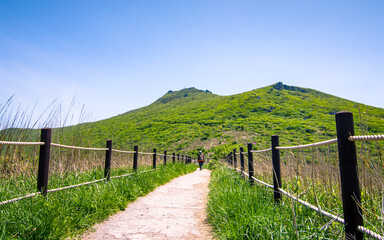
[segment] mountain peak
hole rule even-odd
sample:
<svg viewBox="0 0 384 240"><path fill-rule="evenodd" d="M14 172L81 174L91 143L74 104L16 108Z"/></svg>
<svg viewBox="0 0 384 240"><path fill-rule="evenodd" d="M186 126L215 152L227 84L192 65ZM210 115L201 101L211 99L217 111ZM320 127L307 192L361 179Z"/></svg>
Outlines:
<svg viewBox="0 0 384 240"><path fill-rule="evenodd" d="M202 98L207 96L211 96L213 95L211 91L207 90L201 90L194 87L189 87L191 88L185 88L178 91L174 91L170 90L162 97L155 102L156 103L162 103L164 104L173 101L189 98L189 99Z"/></svg>
<svg viewBox="0 0 384 240"><path fill-rule="evenodd" d="M279 82L271 86L274 88L272 89L281 90L279 91L283 90L296 91L300 92L305 93L309 92L309 89L308 89L297 87L285 85L281 82Z"/></svg>

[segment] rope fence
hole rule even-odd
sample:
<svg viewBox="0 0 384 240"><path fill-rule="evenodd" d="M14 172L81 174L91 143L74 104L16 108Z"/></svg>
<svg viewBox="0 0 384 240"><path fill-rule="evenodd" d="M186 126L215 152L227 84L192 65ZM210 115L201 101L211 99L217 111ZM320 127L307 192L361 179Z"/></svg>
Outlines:
<svg viewBox="0 0 384 240"><path fill-rule="evenodd" d="M305 145L289 146L276 147L276 149L281 150L286 150L299 149L312 148L316 147L329 145L333 144L337 144L337 139L330 139L332 140L328 140L320 142L308 144Z"/></svg>
<svg viewBox="0 0 384 240"><path fill-rule="evenodd" d="M112 149L113 152L122 153L130 154L134 154L136 152L134 151L130 151L120 150Z"/></svg>
<svg viewBox="0 0 384 240"><path fill-rule="evenodd" d="M0 206L42 194L45 195L50 193L83 186L105 181L112 179L131 176L137 174L147 173L156 170L156 162L161 156L164 160L164 165L166 165L166 160L165 156L169 156L169 160L173 160L174 164L176 159L176 153L168 154L164 151L165 154L156 154L156 151L151 153L143 152L138 152L138 146L134 146L134 151L130 151L114 149L112 147L112 140L107 140L107 148L96 148L73 146L55 143L51 143L51 129L41 129L41 142L24 142L4 141L0 141L0 145L40 145L40 150L38 166L37 188L38 192L27 194L27 195L0 202ZM79 150L96 151L106 151L105 160L104 178L74 185L57 188L48 190L49 170L49 165L51 154L51 146L54 147ZM130 173L117 176L111 176L111 166L112 152L127 154L133 154L133 173ZM137 172L138 166L138 154L145 155L153 155L153 169L140 172ZM179 158L180 154L177 154L177 160L192 159L191 157L182 155L181 159ZM192 161L185 161L186 164ZM144 162L140 164L145 164Z"/></svg>
<svg viewBox="0 0 384 240"><path fill-rule="evenodd" d="M42 142L22 142L6 141L0 141L0 145L28 145L30 146L43 145L46 143Z"/></svg>
<svg viewBox="0 0 384 240"><path fill-rule="evenodd" d="M366 210L362 206L360 185L361 180L358 174L357 155L355 142L360 141L384 141L384 135L370 135L354 136L354 130L353 117L351 112L340 112L335 115L336 119L337 138L308 144L292 146L279 146L279 139L277 135L272 136L271 143L271 148L260 150L252 150L253 143L247 143L248 152L244 152L241 146L238 154L236 148L227 155L226 159L230 167L238 171L244 176L248 176L250 183L256 182L273 189L274 202L280 203L282 194L305 206L344 225L346 236L352 236L357 239L363 239L364 235L372 239L384 240L383 236L363 226L363 213L368 214ZM315 154L325 153L324 159L328 159L329 156L334 156L339 163L335 162L335 164L338 168L336 175L339 181L341 201L343 211L344 219L332 213L323 210L320 206L316 206L293 195L286 190L282 189L280 151L285 150L293 150L315 148L324 146L337 145L337 147L331 151L328 146L328 151L311 151L309 156L302 157L303 161L314 164L316 160L314 159ZM273 181L273 186L254 177L254 169L253 154L267 152L271 151L271 161L268 165L272 164L271 173ZM313 172L310 178L314 178L316 175L313 171L303 166L303 171L309 170ZM302 165L298 162L294 171L299 171ZM238 157L240 154L240 163L241 169L237 169ZM381 225L379 226L374 225L366 220L375 229L381 229ZM317 164L327 164L321 159L316 162ZM248 155L248 164L244 162L244 156ZM246 164L248 167L248 173L244 171ZM381 200L379 206L384 205L384 200ZM382 221L382 215L377 217ZM288 162L284 161L284 167ZM364 158L365 164L368 159ZM331 181L331 176L327 180ZM316 200L318 198L314 192ZM384 210L379 211L383 214ZM382 199L382 196L377 196ZM259 171L261 169L255 168Z"/></svg>
<svg viewBox="0 0 384 240"><path fill-rule="evenodd" d="M350 136L348 139L351 141L384 141L384 135L365 135L361 136Z"/></svg>
<svg viewBox="0 0 384 240"><path fill-rule="evenodd" d="M63 148L73 149L82 150L99 151L105 151L110 149L107 148L92 148L84 147L72 146L60 144L55 143L51 143L51 146Z"/></svg>
<svg viewBox="0 0 384 240"><path fill-rule="evenodd" d="M40 194L42 193L38 192L35 192L37 193L33 193L23 196L8 200L0 202L0 206L8 204L14 202L24 199L39 195Z"/></svg>

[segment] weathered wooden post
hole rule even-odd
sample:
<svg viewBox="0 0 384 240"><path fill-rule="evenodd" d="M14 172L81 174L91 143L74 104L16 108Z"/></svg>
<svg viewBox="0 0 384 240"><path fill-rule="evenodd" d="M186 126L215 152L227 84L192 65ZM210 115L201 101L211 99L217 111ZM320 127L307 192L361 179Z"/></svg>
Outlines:
<svg viewBox="0 0 384 240"><path fill-rule="evenodd" d="M156 165L157 155L157 150L155 147L153 150L153 168L156 169Z"/></svg>
<svg viewBox="0 0 384 240"><path fill-rule="evenodd" d="M349 141L349 137L354 135L354 127L353 116L351 112L342 111L336 114L336 124L339 158L339 164L341 184L343 206L345 226L345 235L346 239L363 239L364 235L356 229L359 226L363 226L363 222L361 204L361 195L359 183L356 149L355 143L353 141Z"/></svg>
<svg viewBox="0 0 384 240"><path fill-rule="evenodd" d="M272 151L272 155L273 173L274 193L274 199L275 203L279 203L281 199L281 193L279 189L282 185L281 184L281 178L280 159L280 153L278 149L275 148L279 146L279 138L277 135L273 135L271 139Z"/></svg>
<svg viewBox="0 0 384 240"><path fill-rule="evenodd" d="M233 149L233 158L234 170L236 170L237 166L237 160L236 153L236 149Z"/></svg>
<svg viewBox="0 0 384 240"><path fill-rule="evenodd" d="M136 173L137 172L138 164L138 146L134 146L134 150L133 163L133 169Z"/></svg>
<svg viewBox="0 0 384 240"><path fill-rule="evenodd" d="M51 139L51 129L49 128L43 128L45 129L41 129L41 142L45 142L43 143L45 144L40 146L39 158L38 173L37 185L38 191L40 191L43 195L47 195L48 182L49 166L50 159Z"/></svg>
<svg viewBox="0 0 384 240"><path fill-rule="evenodd" d="M104 177L105 178L106 178L108 182L110 179L111 166L112 152L112 140L107 140L106 143L106 148L109 150L106 150L105 164Z"/></svg>
<svg viewBox="0 0 384 240"><path fill-rule="evenodd" d="M244 155L243 151L244 151L243 147L240 147L240 167L242 175L243 175L244 169L245 171L244 164Z"/></svg>
<svg viewBox="0 0 384 240"><path fill-rule="evenodd" d="M167 151L164 151L164 166L166 166L167 160Z"/></svg>
<svg viewBox="0 0 384 240"><path fill-rule="evenodd" d="M248 167L249 181L252 186L254 182L253 178L254 174L253 162L253 158L252 147L253 147L252 143L248 143L247 148L248 146Z"/></svg>

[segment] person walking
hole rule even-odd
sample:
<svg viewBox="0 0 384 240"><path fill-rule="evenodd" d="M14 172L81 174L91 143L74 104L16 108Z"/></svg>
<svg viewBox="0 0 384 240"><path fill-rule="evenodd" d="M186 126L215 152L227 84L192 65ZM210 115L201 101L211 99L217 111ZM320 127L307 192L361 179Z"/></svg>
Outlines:
<svg viewBox="0 0 384 240"><path fill-rule="evenodd" d="M200 170L200 172L203 168L203 165L205 160L204 155L202 151L199 151L198 159Z"/></svg>

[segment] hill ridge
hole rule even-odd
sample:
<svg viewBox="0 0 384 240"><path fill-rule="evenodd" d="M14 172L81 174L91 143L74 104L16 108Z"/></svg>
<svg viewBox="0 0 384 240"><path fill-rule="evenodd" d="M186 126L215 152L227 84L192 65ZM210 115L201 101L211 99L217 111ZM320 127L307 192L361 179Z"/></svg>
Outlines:
<svg viewBox="0 0 384 240"><path fill-rule="evenodd" d="M221 96L206 90L200 90L194 87L182 89L178 91L169 91L159 99L147 106L104 120L85 125L79 130L75 127L67 128L68 132L82 133L88 136L92 145L105 146L105 139L112 139L116 147L131 150L134 145L138 145L143 149L151 151L153 147L170 151L184 151L192 155L199 150L211 149L219 153L223 149L243 146L248 142L260 143L260 147L269 147L270 136L276 134L281 136L281 144L309 143L314 141L334 138L336 134L334 114L340 111L348 110L354 113L356 129L371 134L384 132L384 109L369 106L344 99L311 89L285 85L281 82L272 85L242 93L228 96Z"/></svg>

